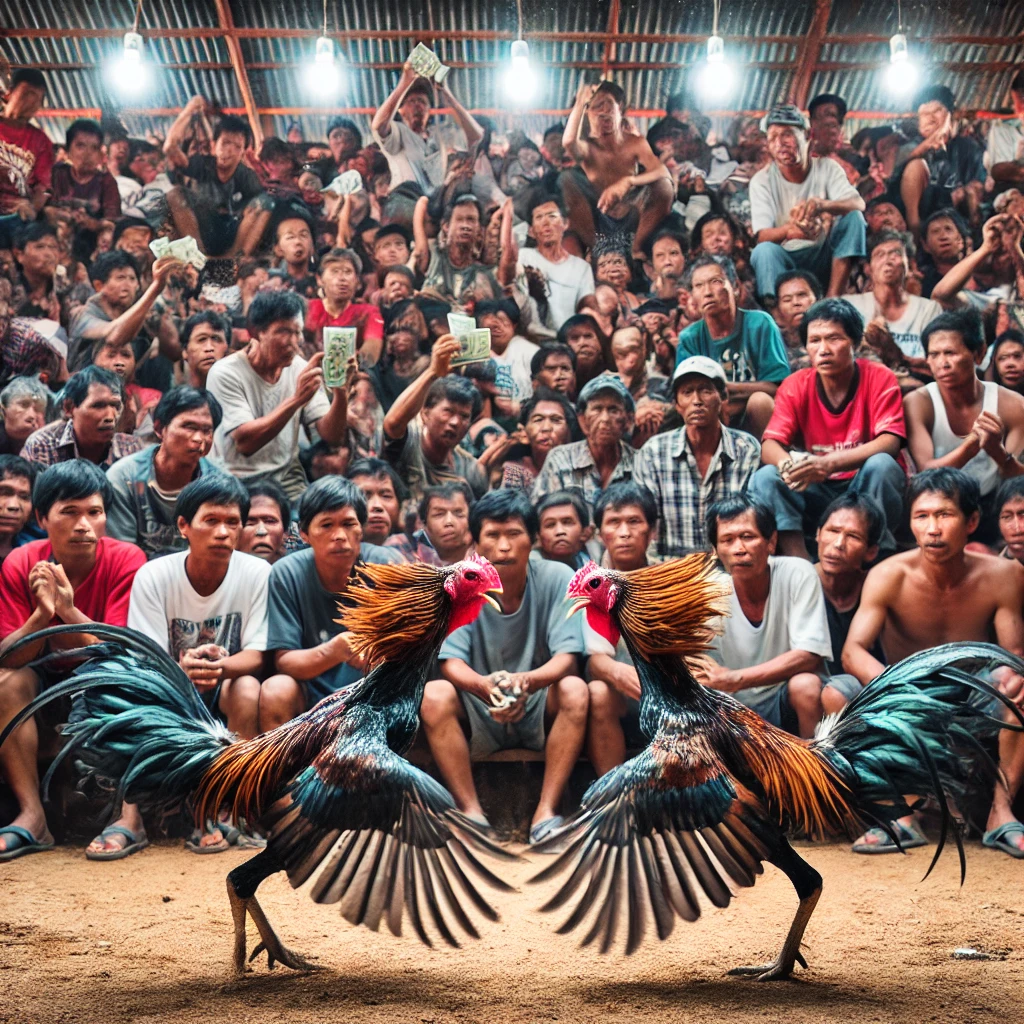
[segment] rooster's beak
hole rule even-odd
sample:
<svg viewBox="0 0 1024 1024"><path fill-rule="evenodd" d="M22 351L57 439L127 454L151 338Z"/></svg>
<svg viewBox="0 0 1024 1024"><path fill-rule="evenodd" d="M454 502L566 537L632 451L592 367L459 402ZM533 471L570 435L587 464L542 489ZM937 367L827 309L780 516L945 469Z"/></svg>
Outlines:
<svg viewBox="0 0 1024 1024"><path fill-rule="evenodd" d="M503 594L503 589L500 583L495 587L490 588L482 596L483 600L489 604L500 613L503 614L503 609L499 602L494 597L490 597L490 593Z"/></svg>
<svg viewBox="0 0 1024 1024"><path fill-rule="evenodd" d="M581 598L576 598L566 617L568 619L574 615L588 607L590 603L589 599L585 597L579 597Z"/></svg>

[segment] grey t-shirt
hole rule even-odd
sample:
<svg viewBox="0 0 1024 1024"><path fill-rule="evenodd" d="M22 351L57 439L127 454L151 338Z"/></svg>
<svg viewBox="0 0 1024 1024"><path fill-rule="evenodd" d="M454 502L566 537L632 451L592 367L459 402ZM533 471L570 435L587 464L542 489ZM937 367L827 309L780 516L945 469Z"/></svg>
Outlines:
<svg viewBox="0 0 1024 1024"><path fill-rule="evenodd" d="M339 600L344 603L343 596L327 591L322 585L315 567L312 549L307 548L285 556L272 566L268 588L268 651L309 649L326 642L345 630L337 621ZM363 673L347 664L340 664L327 672L306 682L311 704L359 679ZM396 550L365 543L361 545L360 561L377 564L402 562L401 555Z"/></svg>
<svg viewBox="0 0 1024 1024"><path fill-rule="evenodd" d="M422 428L419 420L415 419L408 425L405 437L398 440L384 437L383 455L409 487L413 500L418 501L426 487L458 480L463 481L470 487L478 500L488 491L488 480L475 459L458 446L452 451L450 464L441 466L428 462L424 455L421 442Z"/></svg>

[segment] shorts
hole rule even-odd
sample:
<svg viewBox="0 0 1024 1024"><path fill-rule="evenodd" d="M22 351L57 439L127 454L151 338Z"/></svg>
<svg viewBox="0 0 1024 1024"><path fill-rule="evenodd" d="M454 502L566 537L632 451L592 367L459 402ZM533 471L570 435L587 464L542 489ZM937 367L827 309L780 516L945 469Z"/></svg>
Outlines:
<svg viewBox="0 0 1024 1024"><path fill-rule="evenodd" d="M600 194L582 170L578 167L563 171L563 177L569 180L565 183L575 188L589 204L592 213L596 236L603 239L616 241L625 240L631 241L639 222L639 211L646 197L646 188L641 186L631 188L621 201L632 208L624 217L614 217L600 211L597 206Z"/></svg>
<svg viewBox="0 0 1024 1024"><path fill-rule="evenodd" d="M228 720L219 707L219 700L223 683L219 682L213 688L206 690L196 690L201 701L214 718L225 725Z"/></svg>
<svg viewBox="0 0 1024 1024"><path fill-rule="evenodd" d="M221 256L234 244L241 218L223 214L204 212L201 217L196 210L202 241L206 252L213 257Z"/></svg>
<svg viewBox="0 0 1024 1024"><path fill-rule="evenodd" d="M762 689L758 688L742 690L732 694L734 698L755 712L769 724L795 735L799 735L799 725L797 715L788 700L788 682Z"/></svg>
<svg viewBox="0 0 1024 1024"><path fill-rule="evenodd" d="M542 751L546 742L545 715L548 690L544 688L529 695L524 716L515 723L497 723L488 710L488 705L479 698L464 692L459 693L470 724L470 752L472 760L480 760L500 750L520 748Z"/></svg>
<svg viewBox="0 0 1024 1024"><path fill-rule="evenodd" d="M853 675L845 673L839 673L829 677L823 681L825 686L830 686L841 694L848 702L854 699L861 691L863 687L859 680Z"/></svg>

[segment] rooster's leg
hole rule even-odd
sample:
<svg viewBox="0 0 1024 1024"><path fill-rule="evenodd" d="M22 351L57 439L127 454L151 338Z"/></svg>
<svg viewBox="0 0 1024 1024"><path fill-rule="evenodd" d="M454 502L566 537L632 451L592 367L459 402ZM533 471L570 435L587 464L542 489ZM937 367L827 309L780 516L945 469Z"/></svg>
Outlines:
<svg viewBox="0 0 1024 1024"><path fill-rule="evenodd" d="M766 965L739 967L732 970L729 974L753 976L760 981L779 980L789 978L797 961L806 969L807 964L800 952L800 946L804 932L821 893L822 883L821 876L795 852L785 839L780 837L780 846L768 860L785 873L793 884L800 899L798 908L781 950L775 961Z"/></svg>

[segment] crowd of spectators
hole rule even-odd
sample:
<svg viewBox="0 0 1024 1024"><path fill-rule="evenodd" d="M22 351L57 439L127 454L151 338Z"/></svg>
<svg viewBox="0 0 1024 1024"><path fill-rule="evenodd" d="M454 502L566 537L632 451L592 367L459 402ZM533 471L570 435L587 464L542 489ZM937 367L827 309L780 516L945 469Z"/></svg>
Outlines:
<svg viewBox="0 0 1024 1024"><path fill-rule="evenodd" d="M831 93L736 120L720 138L688 94L669 97L666 116L639 133L614 82L581 85L568 118L533 140L517 128L506 134L406 65L365 135L352 120L332 118L324 140L305 141L298 126L254 150L248 123L192 98L162 138L131 138L118 121L75 120L56 144L32 123L47 100L44 75L30 68L13 74L0 125L0 651L53 621L84 626L45 645L55 651L88 642L90 621L131 626L150 636L179 662L211 710L242 738L278 727L364 671L337 613L358 562L420 561L444 567L474 550L492 560L504 584L503 605L449 636L422 701L423 738L461 810L484 823L471 761L508 747L544 750L545 774L529 837L537 843L555 827L568 777L582 751L602 773L636 747L639 681L624 645L614 650L561 604L570 574L590 558L622 572L695 551L714 551L731 585L731 611L700 678L804 738L894 659L951 640L991 639L1024 656L1024 67L1011 78L1012 118L962 119L947 86L924 87L908 120L844 135L845 100ZM39 794L37 724L27 721L0 751L0 769L19 811L0 833L0 861L52 844ZM1024 858L1024 829L1011 810L1024 770L1024 743L1004 729L998 753L1007 784L981 816L985 843ZM0 728L61 668L40 643L20 651L0 670ZM147 846L146 822L126 803L86 850L91 859L118 859ZM463 365L448 314L469 315L490 332L491 358ZM358 346L342 381L325 382L324 332L354 327ZM225 820L201 827L187 845L200 853L262 839ZM190 238L199 257L155 256L151 243ZM897 849L885 832L872 829L853 848L874 853ZM996 668L991 678L1019 703L1024 679ZM518 696L500 710L488 701L496 682ZM906 846L926 842L911 819L899 823Z"/></svg>

